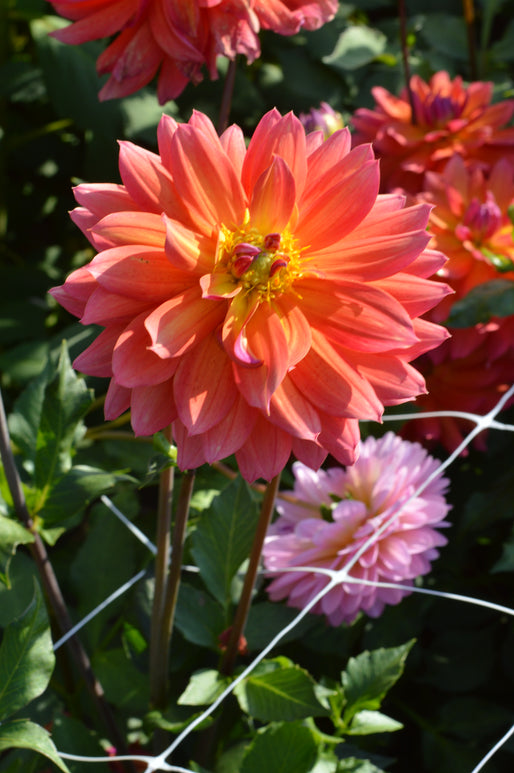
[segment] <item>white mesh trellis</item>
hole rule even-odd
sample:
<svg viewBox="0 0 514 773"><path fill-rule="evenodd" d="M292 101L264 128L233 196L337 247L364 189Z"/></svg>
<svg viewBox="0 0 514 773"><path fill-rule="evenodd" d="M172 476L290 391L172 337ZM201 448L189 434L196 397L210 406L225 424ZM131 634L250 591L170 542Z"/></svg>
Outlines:
<svg viewBox="0 0 514 773"><path fill-rule="evenodd" d="M309 571L326 575L328 579L327 585L303 607L289 624L282 629L208 708L192 721L161 754L153 756L143 755L88 757L61 752L60 757L72 761L94 763L132 760L146 764L145 773L152 773L159 770L180 773L193 773L195 771L166 762L168 758L194 730L201 723L214 712L233 691L274 648L309 612L329 591L342 582L363 584L386 588L394 588L488 608L502 614L514 616L514 608L510 608L484 600L458 594L393 583L365 581L351 577L349 573L364 552L369 549L398 516L406 503L421 494L434 478L447 469L479 433L487 429L514 431L514 426L497 421L496 417L514 394L513 385L501 398L490 412L483 416L463 412L447 411L406 414L384 417L384 421L414 420L426 417L451 417L468 419L475 425L458 447L427 478L412 495L394 505L389 516L377 531L366 541L341 570L335 571L313 567L299 567L277 570L277 572L302 572ZM63 643L112 602L145 576L147 570L143 570L119 588L86 616L69 632L55 643L54 649L58 649ZM152 553L156 552L155 546L115 506L107 497L103 496L102 501ZM514 724L484 756L470 773L479 773L493 756L514 734ZM185 566L183 570L198 571L197 567Z"/></svg>

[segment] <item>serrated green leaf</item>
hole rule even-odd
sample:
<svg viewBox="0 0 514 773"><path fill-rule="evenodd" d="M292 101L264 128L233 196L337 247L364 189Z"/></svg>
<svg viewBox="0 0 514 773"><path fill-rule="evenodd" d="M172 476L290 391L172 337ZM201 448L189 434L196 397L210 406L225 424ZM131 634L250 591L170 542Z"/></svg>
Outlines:
<svg viewBox="0 0 514 773"><path fill-rule="evenodd" d="M203 513L193 537L192 552L206 586L218 601L226 607L230 602L230 590L233 577L250 551L258 519L258 508L246 482L239 476L213 500L211 510Z"/></svg>
<svg viewBox="0 0 514 773"><path fill-rule="evenodd" d="M452 328L471 327L479 323L486 323L493 317L505 317L514 314L514 283L506 279L496 279L484 283L474 288L463 298L456 302L453 306L446 324Z"/></svg>
<svg viewBox="0 0 514 773"><path fill-rule="evenodd" d="M316 716L327 716L330 712L318 700L315 693L315 683L308 673L296 665L284 665L279 665L271 671L263 671L258 668L236 687L234 691L242 710L254 718L265 721L288 721Z"/></svg>
<svg viewBox="0 0 514 773"><path fill-rule="evenodd" d="M401 723L377 711L362 710L357 712L353 717L350 727L344 732L350 735L367 735L375 733L394 732L404 727Z"/></svg>
<svg viewBox="0 0 514 773"><path fill-rule="evenodd" d="M344 717L346 724L359 711L366 709L372 711L378 709L384 697L388 691L396 682L402 674L407 656L416 640L412 640L401 646L390 648L381 648L370 652L366 650L354 658L350 658L346 669L342 674L342 681L346 703Z"/></svg>
<svg viewBox="0 0 514 773"><path fill-rule="evenodd" d="M59 756L54 744L51 739L49 733L42 727L28 720L16 720L0 724L0 751L16 748L34 750L52 761L58 768L66 773L70 773L68 768L64 762Z"/></svg>
<svg viewBox="0 0 514 773"><path fill-rule="evenodd" d="M209 705L214 702L228 685L230 680L215 669L203 669L193 674L185 690L178 699L178 705L200 706Z"/></svg>
<svg viewBox="0 0 514 773"><path fill-rule="evenodd" d="M219 651L219 636L226 627L223 608L205 592L183 582L180 586L175 616L175 624L185 638L192 643ZM196 610L193 615L190 610Z"/></svg>
<svg viewBox="0 0 514 773"><path fill-rule="evenodd" d="M292 773L309 773L316 759L317 753L317 745L309 729L298 722L287 722L289 723L270 726L256 736L245 755L239 773Z"/></svg>
<svg viewBox="0 0 514 773"><path fill-rule="evenodd" d="M383 33L376 29L360 25L351 25L341 34L334 49L330 55L323 57L322 61L326 64L344 71L354 70L372 61L383 53L386 47L387 39Z"/></svg>
<svg viewBox="0 0 514 773"><path fill-rule="evenodd" d="M18 711L43 692L48 684L53 670L55 661L48 619L43 597L38 585L35 585L34 598L24 614L7 627L0 648L0 721Z"/></svg>
<svg viewBox="0 0 514 773"><path fill-rule="evenodd" d="M0 580L10 589L9 569L12 558L16 552L17 546L21 544L28 544L34 542L34 535L20 523L4 516L0 514Z"/></svg>

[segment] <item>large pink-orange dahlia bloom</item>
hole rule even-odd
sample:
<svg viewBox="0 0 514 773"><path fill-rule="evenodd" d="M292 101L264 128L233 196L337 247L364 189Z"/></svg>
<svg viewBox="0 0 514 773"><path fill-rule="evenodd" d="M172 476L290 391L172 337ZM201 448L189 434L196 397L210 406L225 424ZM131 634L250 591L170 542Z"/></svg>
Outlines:
<svg viewBox="0 0 514 773"><path fill-rule="evenodd" d="M476 159L487 165L505 157L514 158L514 128L506 128L514 112L514 99L491 104L493 83L476 81L464 86L460 75L452 79L446 71L439 71L427 82L415 74L410 80L414 114L405 88L398 98L382 87L372 88L375 104L373 109L360 108L355 112L352 122L356 130L355 143L372 142L376 153L381 159L382 191L402 189L413 194L422 190L424 173L429 170L440 171L456 152L466 159Z"/></svg>
<svg viewBox="0 0 514 773"><path fill-rule="evenodd" d="M61 41L74 44L117 35L98 59L97 70L100 75L110 73L110 77L99 93L102 100L125 96L148 84L158 72L158 97L161 104L178 96L189 82L197 83L203 79L202 68L206 65L210 78L217 79L216 59L220 55L233 60L237 54L244 54L251 63L260 53L258 34L261 26L286 35L296 33L300 28L315 29L333 17L337 8L337 0L50 0L56 11L74 23L52 34Z"/></svg>
<svg viewBox="0 0 514 773"><path fill-rule="evenodd" d="M293 492L287 492L297 501L278 500L279 517L270 528L263 549L264 564L273 579L267 590L273 602L287 598L288 606L303 608L327 585L326 575L309 571L285 572L281 570L297 567L312 567L338 572L354 562L348 573L354 580L411 585L415 578L430 571L431 561L438 557L438 549L448 541L437 529L449 525L443 520L450 508L444 496L449 480L438 474L421 494L413 496L429 475L436 473L439 464L419 444L404 441L390 432L378 440L370 436L364 441L359 458L354 465L345 470L339 467L313 472L297 461L293 466L295 481ZM380 616L386 604L397 604L409 591L396 588L385 588L343 581L331 590L313 607L312 612L325 615L332 626L352 622L361 610L373 617Z"/></svg>
<svg viewBox="0 0 514 773"><path fill-rule="evenodd" d="M136 434L151 434L172 422L180 466L187 469L235 454L244 478L271 477L283 467L292 452L309 466L319 466L328 452L346 464L354 459L359 436L357 419L380 419L384 405L398 404L424 392L424 380L409 362L447 337L446 330L419 317L449 292L444 284L428 279L445 262L442 254L425 248L430 237L426 231L429 205L422 203L405 209L402 196L378 196L379 170L370 145L350 150L351 138L345 128L324 141L321 132L307 136L298 118L272 110L260 121L247 149L241 129L232 125L219 139L208 117L196 111L186 125L164 115L158 128L159 155L122 141L119 166L123 184L82 184L74 190L79 206L71 215L99 253L90 264L73 272L62 287L53 288L52 295L85 324L96 323L106 328L74 364L87 374L112 378L104 407L108 420L129 409Z"/></svg>
<svg viewBox="0 0 514 773"><path fill-rule="evenodd" d="M447 163L443 173L426 173L424 191L418 198L435 205L430 215L429 226L434 239L430 245L446 254L448 262L440 269L439 274L454 290L455 294L446 298L433 312L433 318L439 321L446 319L452 305L463 297L473 288L487 281L499 278L514 280L514 231L510 213L514 205L514 166L506 160L499 161L489 170L473 164L466 165L461 156L456 156Z"/></svg>

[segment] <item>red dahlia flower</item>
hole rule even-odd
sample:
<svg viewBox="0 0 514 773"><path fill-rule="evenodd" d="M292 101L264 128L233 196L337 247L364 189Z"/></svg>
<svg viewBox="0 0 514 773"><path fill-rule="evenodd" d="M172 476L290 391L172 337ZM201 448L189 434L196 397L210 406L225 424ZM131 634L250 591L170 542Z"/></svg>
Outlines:
<svg viewBox="0 0 514 773"><path fill-rule="evenodd" d="M488 173L475 165L467 166L458 155L449 161L442 174L428 173L425 178L425 190L418 198L435 205L430 215L429 226L433 237L432 246L446 254L448 261L438 274L455 290L455 294L445 299L431 316L439 321L446 319L452 305L476 286L490 280L500 278L514 279L514 249L513 226L509 211L514 205L514 167L506 160L498 161Z"/></svg>
<svg viewBox="0 0 514 773"><path fill-rule="evenodd" d="M469 328L451 329L452 337L436 350L422 357L416 364L424 374L427 382L428 394L421 396L415 405L423 412L442 411L459 411L482 415L492 410L498 401L514 382L514 315ZM403 436L433 446L438 442L451 452L456 449L473 426L473 421L455 417L436 417L409 420L401 432ZM474 441L474 446L480 450L486 449L486 436L483 431Z"/></svg>
<svg viewBox="0 0 514 773"><path fill-rule="evenodd" d="M423 187L423 176L427 170L440 171L455 152L467 159L478 159L485 164L491 164L507 155L514 159L514 128L505 128L514 111L514 100L507 100L491 105L493 83L475 81L464 87L460 75L452 80L447 72L441 71L432 76L428 83L415 74L411 79L410 84L414 106L413 116L406 88L398 98L380 86L371 89L376 103L374 109L358 109L355 113L352 122L356 130L355 143L372 142L376 153L381 159L382 191L402 189L410 193L418 193Z"/></svg>
<svg viewBox="0 0 514 773"><path fill-rule="evenodd" d="M402 196L377 196L380 170L369 145L350 150L350 132L341 129L324 142L320 132L307 136L298 118L272 110L260 121L247 150L240 127L232 126L219 138L208 118L197 111L186 125L163 115L158 131L160 156L123 141L120 154L122 185L84 184L74 189L79 206L71 215L99 253L90 264L72 273L63 286L52 289L53 296L84 323L100 324L106 329L73 364L87 374L112 378L105 403L106 418L113 419L130 407L134 432L148 435L172 423L182 469L216 461L235 452L244 478L271 477L283 468L292 452L309 466L318 467L329 452L345 464L354 461L359 436L357 419L380 419L384 405L403 403L424 391L424 380L408 362L448 337L444 328L418 318L448 293L445 284L427 279L445 262L442 254L426 249L429 206L423 203L405 209Z"/></svg>
<svg viewBox="0 0 514 773"><path fill-rule="evenodd" d="M261 26L283 34L295 34L300 28L315 29L333 17L337 8L336 0L113 0L50 0L58 13L75 23L52 34L65 43L76 44L95 39L118 35L98 59L97 69L100 76L110 72L111 76L100 92L100 100L126 96L149 83L158 72L158 97L161 104L178 96L189 82L198 83L203 79L202 66L206 65L210 78L217 79L216 61L219 54L233 60L237 54L244 54L251 63L260 53L258 33Z"/></svg>

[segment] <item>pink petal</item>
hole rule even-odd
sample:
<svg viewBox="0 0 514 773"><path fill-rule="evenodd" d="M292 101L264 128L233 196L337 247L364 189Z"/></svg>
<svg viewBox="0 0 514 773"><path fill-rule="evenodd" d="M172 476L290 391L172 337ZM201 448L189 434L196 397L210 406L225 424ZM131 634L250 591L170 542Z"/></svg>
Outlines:
<svg viewBox="0 0 514 773"><path fill-rule="evenodd" d="M209 301L204 300L201 296L199 287L193 287L165 302L158 307L147 317L145 325L152 339L151 349L163 359L180 356L197 344L206 336L210 334L222 321L226 307L223 302Z"/></svg>
<svg viewBox="0 0 514 773"><path fill-rule="evenodd" d="M215 337L209 335L191 351L182 357L174 379L174 393L179 417L190 435L201 434L219 424L226 416L237 399L238 393L233 379L231 363Z"/></svg>
<svg viewBox="0 0 514 773"><path fill-rule="evenodd" d="M76 369L91 376L104 377L108 377L112 376L112 355L114 346L119 336L123 330L124 326L119 324L110 326L100 333L92 344L74 360L73 365Z"/></svg>
<svg viewBox="0 0 514 773"><path fill-rule="evenodd" d="M285 161L279 156L275 156L270 166L262 174L256 182L250 204L250 219L253 226L263 233L281 232L287 225L291 217L295 203L296 196L295 181Z"/></svg>
<svg viewBox="0 0 514 773"><path fill-rule="evenodd" d="M98 285L91 295L87 303L81 320L83 324L99 324L105 326L117 322L123 322L126 324L141 312L145 310L150 311L154 305L146 301L138 301L132 298L115 294L106 290Z"/></svg>
<svg viewBox="0 0 514 773"><path fill-rule="evenodd" d="M111 421L117 418L130 407L131 390L120 386L116 383L114 379L111 379L104 404L104 414L107 421Z"/></svg>
<svg viewBox="0 0 514 773"><path fill-rule="evenodd" d="M105 241L105 245L110 247L118 245L138 244L158 247L162 249L165 239L165 229L160 216L154 213L128 211L124 212L114 212L105 216L92 227L92 232L95 237L100 237Z"/></svg>
<svg viewBox="0 0 514 773"><path fill-rule="evenodd" d="M270 420L282 429L295 437L312 441L316 440L321 429L321 423L318 413L313 405L306 399L304 394L297 388L291 379L285 378L273 393L270 404Z"/></svg>
<svg viewBox="0 0 514 773"><path fill-rule="evenodd" d="M177 413L173 398L172 381L165 381L157 385L136 387L132 389L131 404L131 423L136 436L150 435L165 428L175 420Z"/></svg>
<svg viewBox="0 0 514 773"><path fill-rule="evenodd" d="M253 428L258 416L258 412L250 407L242 396L238 396L233 404L232 408L220 422L202 435L203 446L206 462L211 463L226 458L240 449L246 442Z"/></svg>
<svg viewBox="0 0 514 773"><path fill-rule="evenodd" d="M141 209L149 212L153 212L159 215L164 212L170 217L182 220L186 217L183 206L178 197L170 173L164 168L159 156L129 142L121 141L120 146L119 166L121 176L127 190L134 201L138 203Z"/></svg>
<svg viewBox="0 0 514 773"><path fill-rule="evenodd" d="M236 174L240 179L242 172L242 168L246 153L246 146L243 133L239 126L233 125L227 128L220 137L221 144L225 152L231 161Z"/></svg>
<svg viewBox="0 0 514 773"><path fill-rule="evenodd" d="M166 239L165 248L166 254L172 265L184 271L205 273L211 270L215 262L216 250L216 243L211 239L192 231L180 221L174 220L163 215L166 232Z"/></svg>
<svg viewBox="0 0 514 773"><path fill-rule="evenodd" d="M145 326L145 321L148 315L147 310L130 322L120 335L115 345L112 358L113 374L118 384L130 388L159 384L170 379L176 371L178 364L178 359L171 359L163 360L150 350L151 340Z"/></svg>
<svg viewBox="0 0 514 773"><path fill-rule="evenodd" d="M273 425L263 417L259 416L251 434L244 444L236 453L236 458L241 475L248 481L252 482L258 478L270 480L282 470L287 462L291 451L291 439L289 435Z"/></svg>
<svg viewBox="0 0 514 773"><path fill-rule="evenodd" d="M63 285L49 289L49 294L61 305L72 314L80 318L84 312L87 302L94 291L97 285L94 278L86 267L81 267L70 274Z"/></svg>

